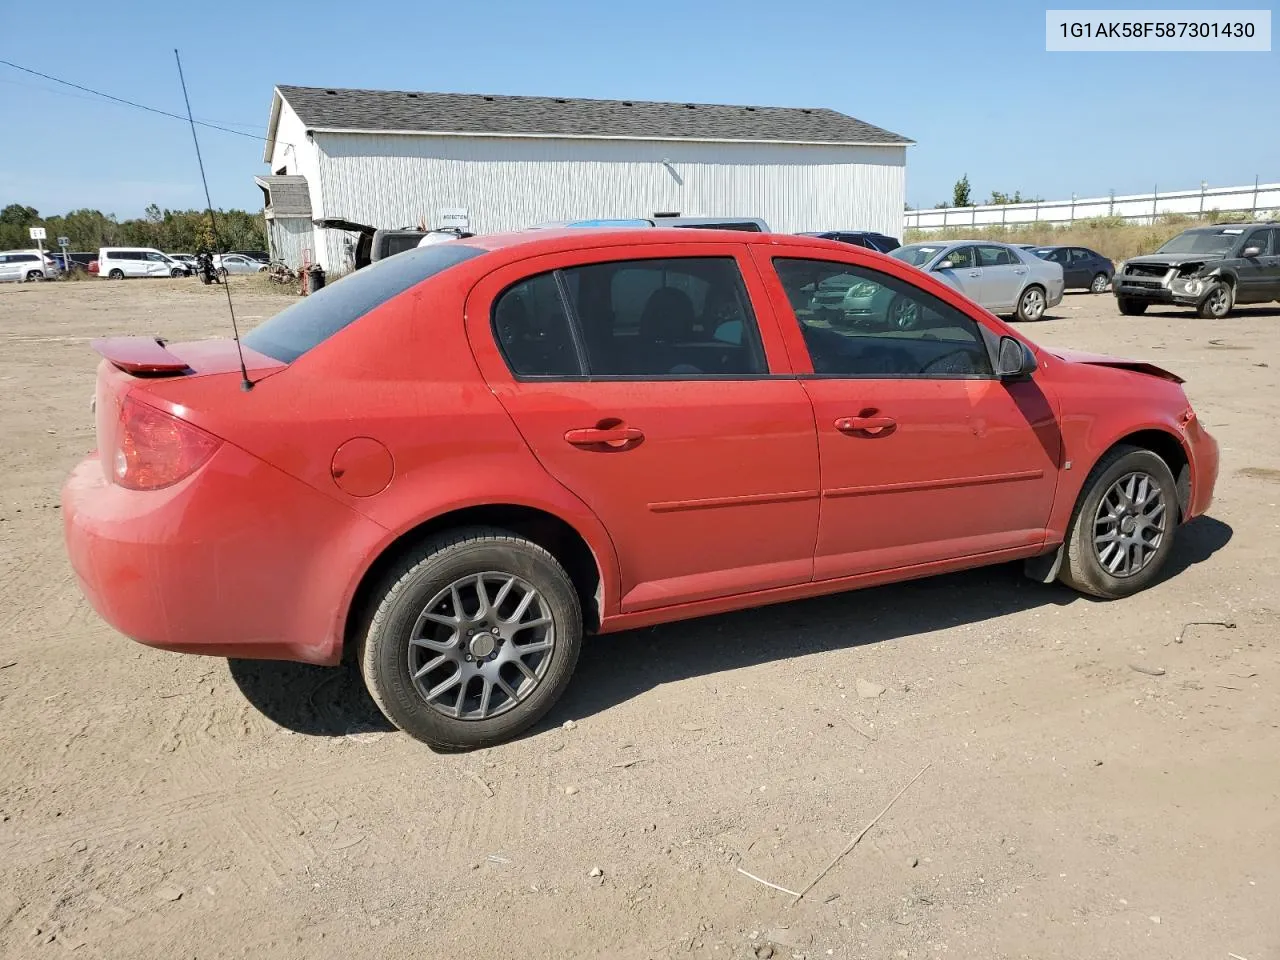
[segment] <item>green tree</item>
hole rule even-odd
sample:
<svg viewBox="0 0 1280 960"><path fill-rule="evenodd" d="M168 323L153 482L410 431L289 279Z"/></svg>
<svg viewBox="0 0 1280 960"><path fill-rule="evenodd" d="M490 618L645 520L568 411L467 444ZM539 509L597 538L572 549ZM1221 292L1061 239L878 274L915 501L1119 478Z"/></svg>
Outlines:
<svg viewBox="0 0 1280 960"><path fill-rule="evenodd" d="M972 205L971 200L971 192L970 183L966 173L953 185L953 191L952 206L957 207L963 207Z"/></svg>
<svg viewBox="0 0 1280 960"><path fill-rule="evenodd" d="M113 215L90 209L73 210L63 215L41 217L36 209L16 203L0 209L0 249L24 248L31 245L28 231L30 226L44 225L52 242L57 236L68 236L73 252L95 252L99 247L116 245L149 246L172 252L195 252L200 249L215 250L208 214L205 210L163 210L155 204L148 204L142 217L120 221ZM232 249L266 249L265 224L262 214L233 209L217 211L217 231L222 253Z"/></svg>

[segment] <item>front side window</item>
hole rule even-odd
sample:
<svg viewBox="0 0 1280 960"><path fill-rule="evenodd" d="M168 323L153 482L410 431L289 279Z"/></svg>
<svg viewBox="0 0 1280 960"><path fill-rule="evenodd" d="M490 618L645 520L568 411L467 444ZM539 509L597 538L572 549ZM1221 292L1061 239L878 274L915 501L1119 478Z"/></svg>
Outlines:
<svg viewBox="0 0 1280 960"><path fill-rule="evenodd" d="M940 263L949 261L952 269L970 269L978 266L976 248L971 246L963 246L947 252Z"/></svg>
<svg viewBox="0 0 1280 960"><path fill-rule="evenodd" d="M767 368L756 323L737 263L732 257L694 257L606 262L572 267L533 277L509 288L495 302L493 314L494 333L509 367L518 377L669 378L737 377L764 374Z"/></svg>
<svg viewBox="0 0 1280 960"><path fill-rule="evenodd" d="M816 375L867 378L970 378L992 376L991 358L979 325L961 311L900 279L862 267L825 261L778 258L773 262L807 345Z"/></svg>
<svg viewBox="0 0 1280 960"><path fill-rule="evenodd" d="M167 263L168 259L164 255L157 253L149 253L145 255L147 260L155 262Z"/></svg>
<svg viewBox="0 0 1280 960"><path fill-rule="evenodd" d="M1251 234L1244 244L1244 248L1253 247L1257 247L1261 250L1258 256L1267 256L1269 249L1269 238L1276 232L1272 230L1260 229Z"/></svg>

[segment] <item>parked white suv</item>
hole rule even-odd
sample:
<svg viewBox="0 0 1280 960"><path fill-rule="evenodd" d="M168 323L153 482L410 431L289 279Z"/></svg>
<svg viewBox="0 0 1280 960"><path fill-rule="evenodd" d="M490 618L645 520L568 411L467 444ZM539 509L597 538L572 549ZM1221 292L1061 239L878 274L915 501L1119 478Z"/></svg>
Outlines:
<svg viewBox="0 0 1280 960"><path fill-rule="evenodd" d="M52 258L36 249L0 251L0 281L13 281L22 282L53 278L59 271Z"/></svg>
<svg viewBox="0 0 1280 960"><path fill-rule="evenodd" d="M102 247L98 255L99 277L116 280L128 277L175 277L187 275L188 269L186 265L153 248Z"/></svg>

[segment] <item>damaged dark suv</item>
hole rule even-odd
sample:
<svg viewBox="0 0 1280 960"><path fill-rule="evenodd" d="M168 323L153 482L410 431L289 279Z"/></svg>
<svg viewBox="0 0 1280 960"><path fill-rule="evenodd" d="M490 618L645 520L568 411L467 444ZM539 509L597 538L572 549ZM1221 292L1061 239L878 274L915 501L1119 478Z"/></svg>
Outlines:
<svg viewBox="0 0 1280 960"><path fill-rule="evenodd" d="M1150 304L1170 304L1194 308L1200 317L1219 318L1227 316L1235 305L1280 300L1280 224L1230 223L1189 229L1168 241L1157 252L1125 261L1117 270L1112 283L1120 312L1125 315L1142 315Z"/></svg>

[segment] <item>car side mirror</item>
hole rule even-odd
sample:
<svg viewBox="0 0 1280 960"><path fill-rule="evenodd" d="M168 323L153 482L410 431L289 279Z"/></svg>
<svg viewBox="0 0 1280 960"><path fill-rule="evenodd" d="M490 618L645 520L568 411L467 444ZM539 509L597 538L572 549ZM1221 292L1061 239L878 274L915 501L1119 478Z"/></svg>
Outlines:
<svg viewBox="0 0 1280 960"><path fill-rule="evenodd" d="M1005 336L1000 339L997 355L996 374L1003 381L1015 381L1028 379L1037 366L1034 354L1020 341L1013 337Z"/></svg>
<svg viewBox="0 0 1280 960"><path fill-rule="evenodd" d="M1260 256L1262 252L1260 246L1252 245L1243 250L1241 256L1247 259L1255 258Z"/></svg>
<svg viewBox="0 0 1280 960"><path fill-rule="evenodd" d="M935 265L934 269L939 270L954 269L954 262L950 259L944 259Z"/></svg>

